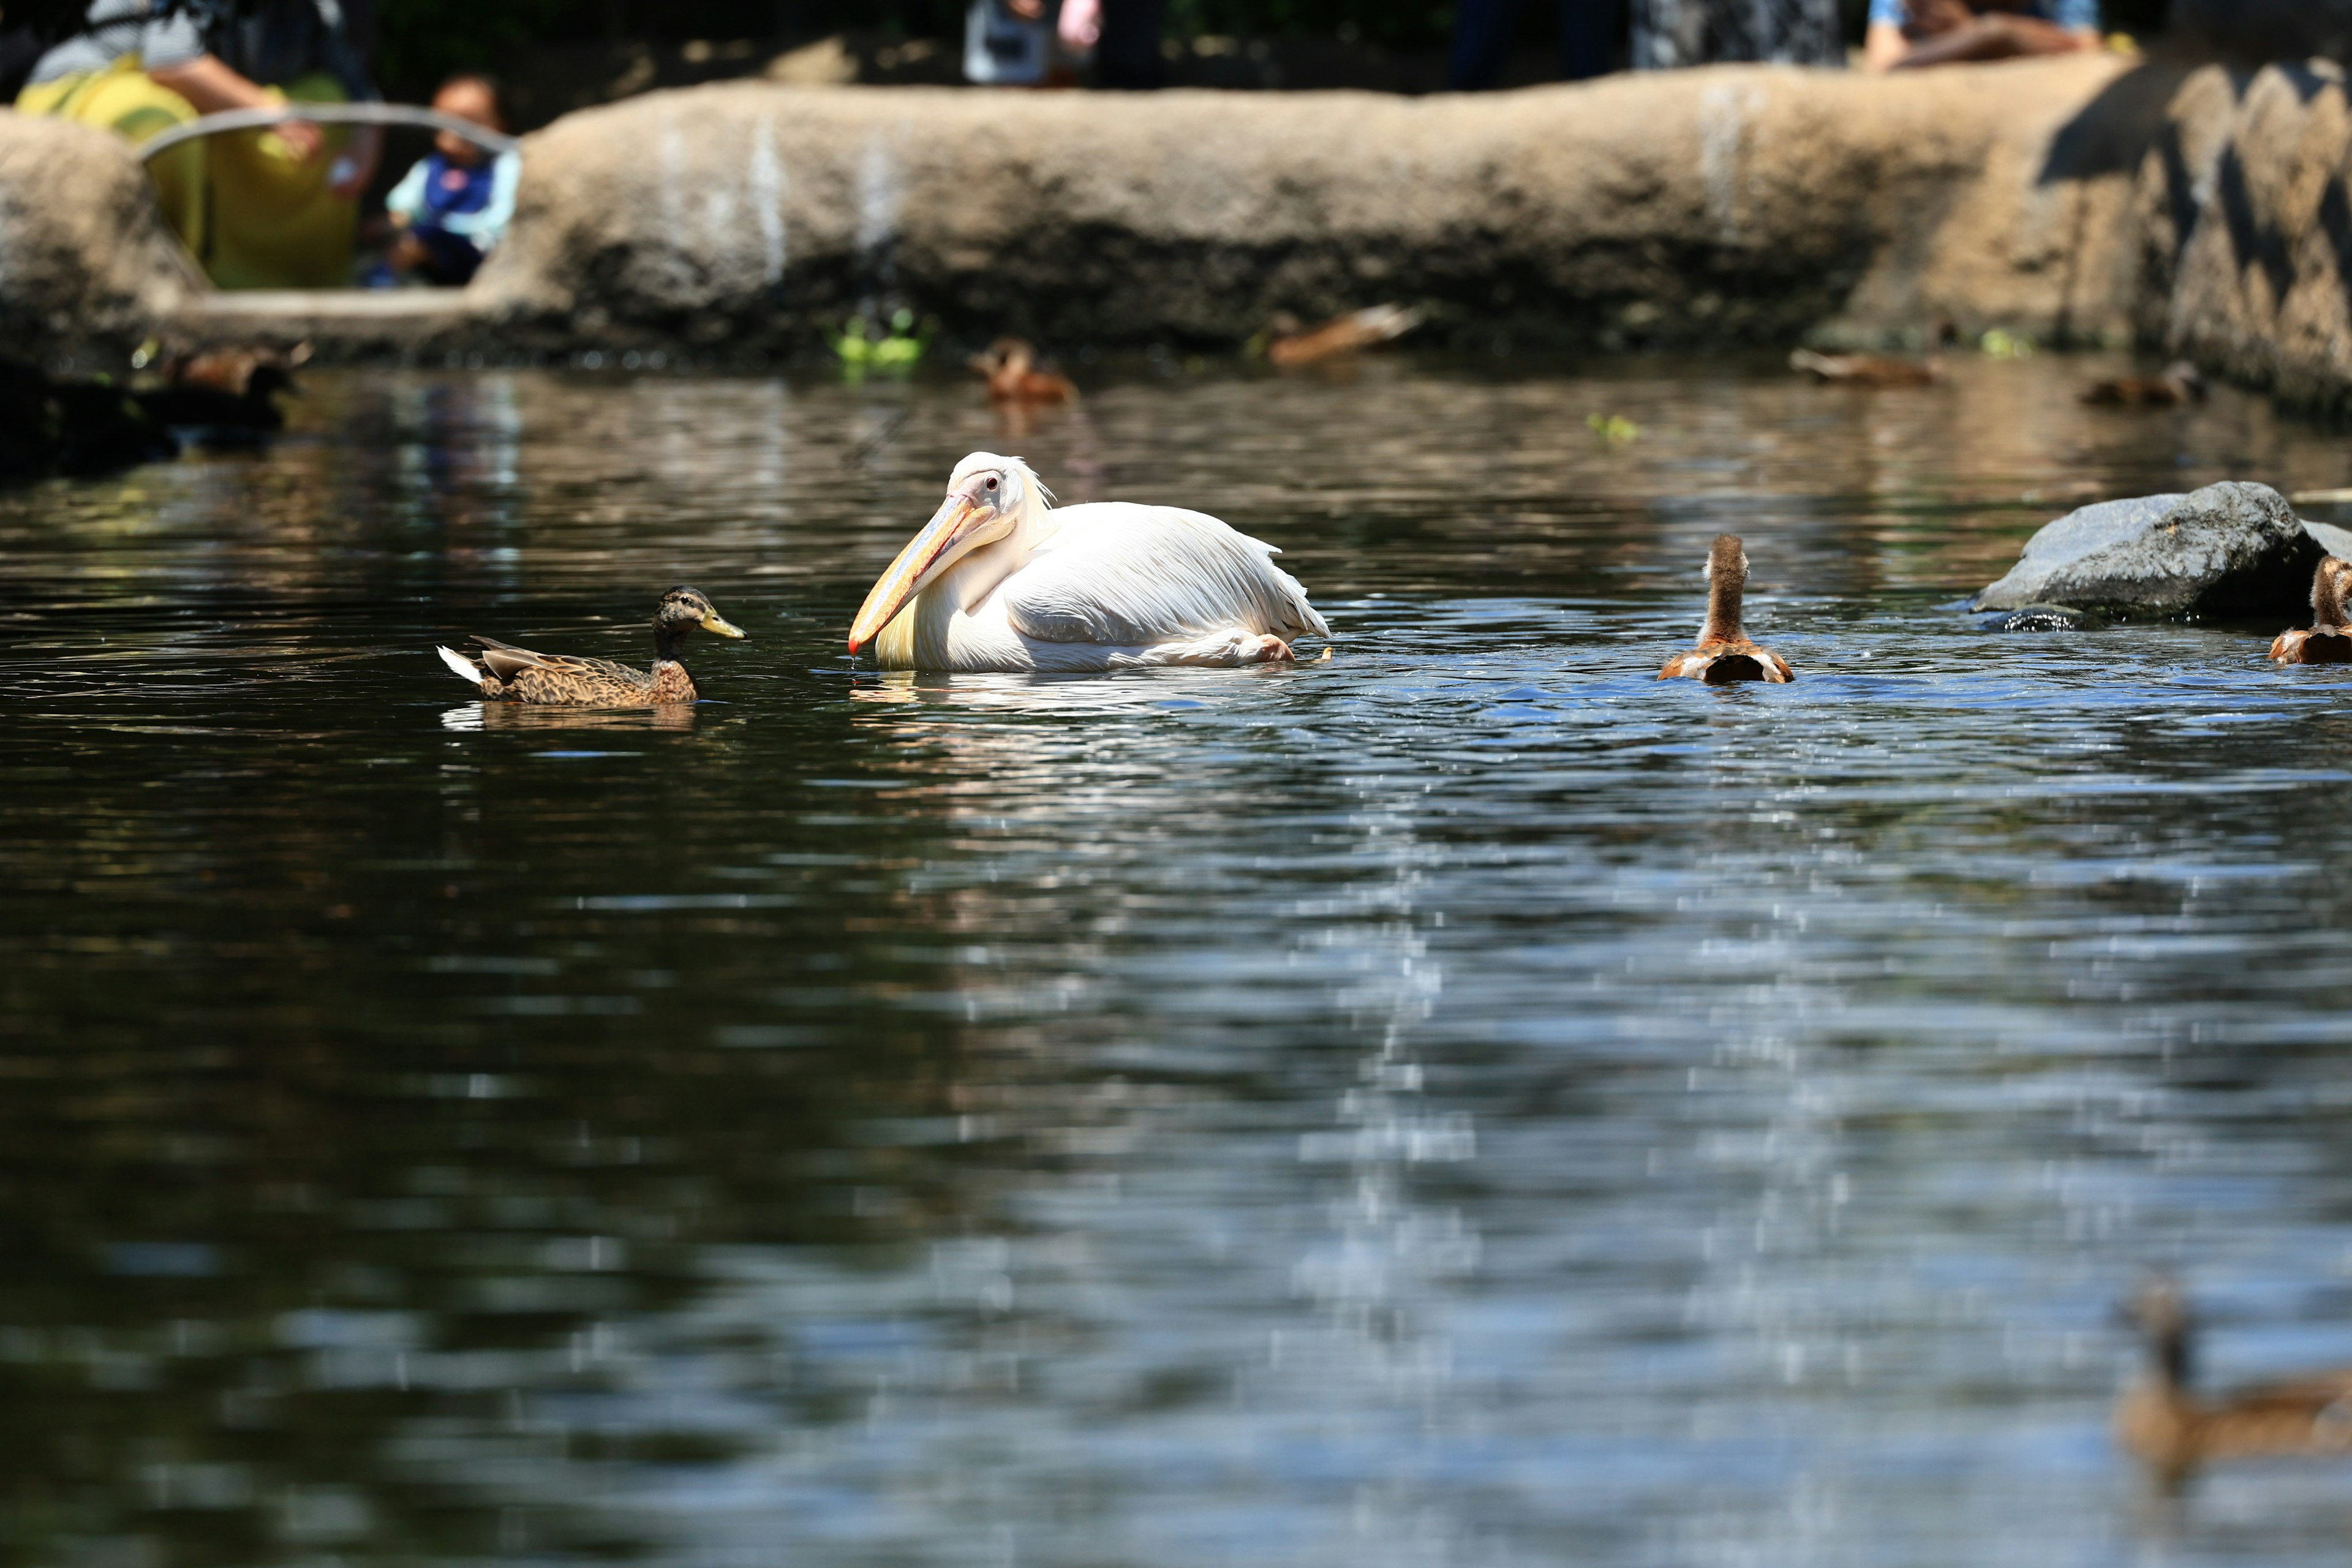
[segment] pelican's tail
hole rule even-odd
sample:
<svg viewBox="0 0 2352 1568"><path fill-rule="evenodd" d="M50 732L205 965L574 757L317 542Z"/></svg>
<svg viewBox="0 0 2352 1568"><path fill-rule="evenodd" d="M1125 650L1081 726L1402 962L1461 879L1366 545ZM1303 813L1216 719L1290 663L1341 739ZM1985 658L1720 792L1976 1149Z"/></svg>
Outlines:
<svg viewBox="0 0 2352 1568"><path fill-rule="evenodd" d="M436 646L436 650L444 664L455 674L478 690L485 678L483 670L470 660L444 646Z"/></svg>

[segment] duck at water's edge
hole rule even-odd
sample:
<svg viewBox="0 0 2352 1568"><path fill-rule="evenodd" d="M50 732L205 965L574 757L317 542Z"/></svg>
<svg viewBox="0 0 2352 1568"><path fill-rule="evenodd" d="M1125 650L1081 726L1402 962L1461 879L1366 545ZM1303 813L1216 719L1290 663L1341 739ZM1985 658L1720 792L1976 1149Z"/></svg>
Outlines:
<svg viewBox="0 0 2352 1568"><path fill-rule="evenodd" d="M2197 1468L2211 1461L2267 1456L2352 1454L2352 1368L2264 1384L2204 1399L2190 1392L2194 1325L2176 1286L2159 1279L2140 1289L2124 1311L2145 1337L2148 1363L2145 1376L2120 1397L2115 1414L2115 1429L2121 1446L2148 1466L2162 1485L2174 1488Z"/></svg>
<svg viewBox="0 0 2352 1568"><path fill-rule="evenodd" d="M2347 609L2347 592L2352 592L2352 563L2332 555L2322 559L2315 570L2311 593L2314 624L2308 630L2292 629L2280 633L2271 647L2270 657L2279 664L2307 663L2352 663L2352 613Z"/></svg>
<svg viewBox="0 0 2352 1568"><path fill-rule="evenodd" d="M1791 682L1794 675L1784 659L1748 640L1741 627L1742 597L1749 566L1739 537L1722 533L1714 540L1706 570L1709 589L1707 618L1695 649L1667 659L1657 679L1692 679L1711 685L1743 681Z"/></svg>
<svg viewBox="0 0 2352 1568"><path fill-rule="evenodd" d="M1290 661L1292 640L1305 634L1330 635L1298 583L1270 562L1276 550L1205 514L1178 508L1111 501L1056 507L1033 470L1020 458L975 452L956 465L942 505L873 585L854 622L846 645L853 655L871 641L880 668L932 671L1092 671L1150 666L1233 666Z"/></svg>
<svg viewBox="0 0 2352 1568"><path fill-rule="evenodd" d="M721 617L699 590L680 586L665 594L653 622L656 657L650 673L606 660L573 656L544 655L478 636L471 639L483 649L479 665L443 646L436 652L452 671L476 687L484 698L532 704L595 707L646 707L695 702L699 696L690 673L677 655L686 637L697 628L730 638L742 638L746 634Z"/></svg>

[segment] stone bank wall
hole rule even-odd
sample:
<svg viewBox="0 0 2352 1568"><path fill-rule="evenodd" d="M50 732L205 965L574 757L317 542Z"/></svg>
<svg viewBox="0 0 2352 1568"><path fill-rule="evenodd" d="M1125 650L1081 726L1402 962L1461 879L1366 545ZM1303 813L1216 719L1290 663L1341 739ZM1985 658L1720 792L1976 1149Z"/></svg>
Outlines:
<svg viewBox="0 0 2352 1568"><path fill-rule="evenodd" d="M1591 344L1916 338L1942 323L2112 340L2138 321L2131 160L2084 159L2082 120L2122 68L2108 59L2081 58L1889 79L1772 68L1717 68L1504 94L1411 100L1360 93L1089 95L727 85L657 94L565 118L530 139L515 228L432 346L572 348L667 342L730 351L801 349L863 303L908 304L969 337L1013 331L1051 342L1238 343L1279 309L1309 317L1391 298L1423 303L1458 337ZM153 219L131 158L95 133L0 112L0 316L24 347L129 333L163 316L191 280Z"/></svg>
<svg viewBox="0 0 2352 1568"><path fill-rule="evenodd" d="M1481 97L1178 93L1107 96L730 85L663 93L565 118L531 138L511 237L448 314L390 335L360 310L343 343L334 311L272 306L331 353L681 345L727 352L805 350L853 310L905 303L972 339L1009 330L1054 342L1240 342L1278 309L1308 317L1390 298L1425 304L1454 337L1613 347L1667 342L1908 342L1999 326L2051 340L2166 343L2295 401L2352 409L2352 110L2337 67L2168 68L2088 57L1890 78L1769 68L1717 68ZM16 353L129 341L177 321L267 331L270 301L207 294L159 223L135 162L99 132L0 112L0 331Z"/></svg>
<svg viewBox="0 0 2352 1568"><path fill-rule="evenodd" d="M1455 331L1603 345L1917 335L1938 321L2108 339L2132 331L2131 161L2067 168L2066 133L2121 68L2107 59L2080 58L1893 79L1773 68L1717 68L1504 94L1412 100L1358 93L1091 95L719 86L664 93L569 117L530 139L516 226L478 285L482 307L506 334L549 343L661 338L714 344L790 344L873 299L909 304L969 332L1016 331L1051 341L1238 342L1278 309L1310 317L1390 298L1431 304Z"/></svg>
<svg viewBox="0 0 2352 1568"><path fill-rule="evenodd" d="M2341 67L2315 62L2249 70L2209 68L2187 80L2172 104L2166 142L2150 152L2144 175L2145 250L2155 267L2171 261L2163 332L2177 348L2232 379L2270 389L2292 404L2352 413L2352 115Z"/></svg>

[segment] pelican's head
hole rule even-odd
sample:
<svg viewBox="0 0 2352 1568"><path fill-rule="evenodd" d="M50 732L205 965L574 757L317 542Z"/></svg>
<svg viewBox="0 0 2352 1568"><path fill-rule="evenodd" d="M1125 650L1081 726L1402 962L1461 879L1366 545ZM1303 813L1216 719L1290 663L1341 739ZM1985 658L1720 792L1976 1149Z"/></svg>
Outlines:
<svg viewBox="0 0 2352 1568"><path fill-rule="evenodd" d="M982 452L970 455L953 469L944 500L925 527L908 543L870 590L851 628L847 647L853 654L882 631L910 600L972 551L1006 537L1017 527L1032 502L1044 494L1043 487L1023 459Z"/></svg>

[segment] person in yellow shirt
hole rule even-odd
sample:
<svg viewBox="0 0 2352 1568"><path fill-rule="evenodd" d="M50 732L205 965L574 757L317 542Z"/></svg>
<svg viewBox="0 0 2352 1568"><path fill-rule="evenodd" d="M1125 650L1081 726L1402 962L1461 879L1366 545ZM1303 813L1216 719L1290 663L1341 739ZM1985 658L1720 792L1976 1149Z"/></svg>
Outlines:
<svg viewBox="0 0 2352 1568"><path fill-rule="evenodd" d="M111 131L135 144L205 114L299 100L347 101L377 96L346 36L338 0L267 0L240 18L221 18L196 4L168 10L156 0L95 0L86 16L85 30L44 54L16 101L20 112L66 118ZM170 147L148 163L164 216L215 283L224 288L335 288L349 283L357 198L373 174L380 135L288 121L268 131L226 132Z"/></svg>

